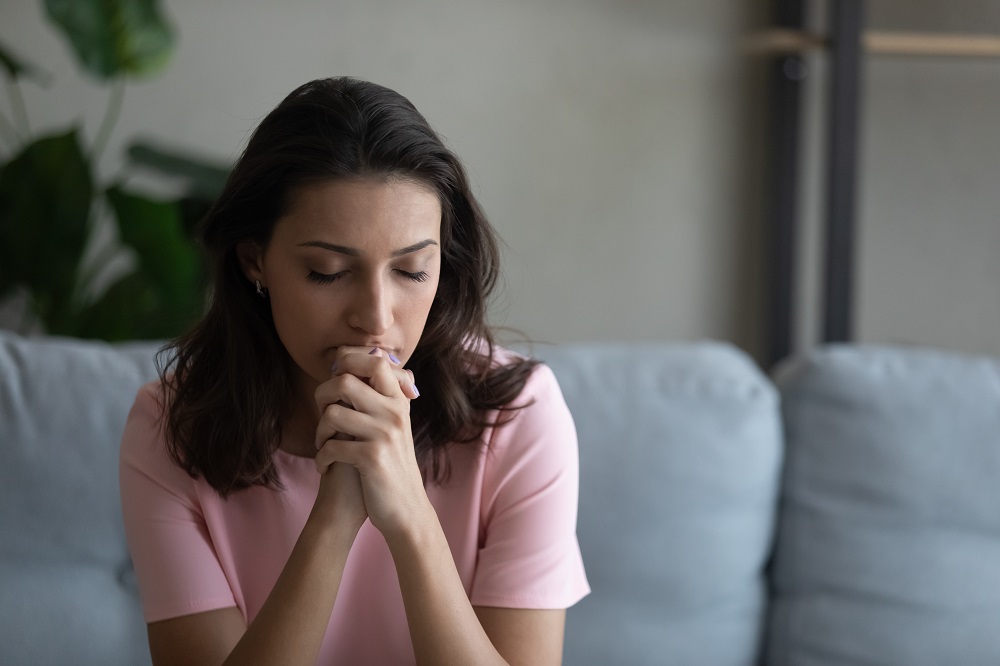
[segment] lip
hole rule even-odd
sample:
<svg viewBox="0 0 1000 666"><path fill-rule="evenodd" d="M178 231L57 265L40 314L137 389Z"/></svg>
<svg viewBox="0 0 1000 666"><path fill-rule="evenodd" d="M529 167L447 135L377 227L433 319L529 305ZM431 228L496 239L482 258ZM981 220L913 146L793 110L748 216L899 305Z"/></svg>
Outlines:
<svg viewBox="0 0 1000 666"><path fill-rule="evenodd" d="M349 344L337 345L332 348L335 354L340 347L354 347L362 349L367 349L378 348L387 353L398 354L399 349L391 346L387 346L383 343L373 342L363 342L365 343L353 344L354 343Z"/></svg>

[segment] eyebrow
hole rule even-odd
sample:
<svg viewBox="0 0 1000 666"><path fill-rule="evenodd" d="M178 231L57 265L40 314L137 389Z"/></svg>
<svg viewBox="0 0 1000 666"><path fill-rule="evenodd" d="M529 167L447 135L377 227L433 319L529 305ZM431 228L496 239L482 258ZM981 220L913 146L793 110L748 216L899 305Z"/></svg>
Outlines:
<svg viewBox="0 0 1000 666"><path fill-rule="evenodd" d="M322 241L310 241L298 244L301 247L315 247L350 256L355 257L361 256L361 252L356 249L329 243ZM391 252L391 257L397 257L416 252L426 247L433 245L437 245L437 242L431 239L427 239L411 245Z"/></svg>

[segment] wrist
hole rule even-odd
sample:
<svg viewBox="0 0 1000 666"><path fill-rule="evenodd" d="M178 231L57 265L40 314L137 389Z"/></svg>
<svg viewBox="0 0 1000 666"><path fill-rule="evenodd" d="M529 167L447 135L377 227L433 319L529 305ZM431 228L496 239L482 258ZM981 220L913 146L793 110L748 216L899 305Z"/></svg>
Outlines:
<svg viewBox="0 0 1000 666"><path fill-rule="evenodd" d="M304 530L309 530L318 538L328 542L352 544L366 519L364 513L345 506L342 501L323 501L318 497L308 517Z"/></svg>
<svg viewBox="0 0 1000 666"><path fill-rule="evenodd" d="M303 529L303 535L307 536L325 548L344 549L349 550L356 538L364 521L359 521L353 517L343 516L327 516L330 512L326 510L317 510L315 507L309 516Z"/></svg>
<svg viewBox="0 0 1000 666"><path fill-rule="evenodd" d="M436 511L428 498L424 497L405 520L400 521L396 528L392 530L385 530L383 534L390 550L394 556L398 553L419 554L430 552L430 548L443 533Z"/></svg>

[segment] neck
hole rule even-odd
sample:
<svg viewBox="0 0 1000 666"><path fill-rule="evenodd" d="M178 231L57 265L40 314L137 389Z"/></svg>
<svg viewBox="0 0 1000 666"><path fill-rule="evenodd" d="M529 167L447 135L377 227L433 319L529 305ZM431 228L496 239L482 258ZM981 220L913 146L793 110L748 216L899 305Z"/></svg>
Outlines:
<svg viewBox="0 0 1000 666"><path fill-rule="evenodd" d="M316 453L314 441L319 418L318 410L314 402L313 396L316 387L311 379L305 376L299 376L297 381L298 387L294 406L282 431L280 448L293 455L313 458Z"/></svg>

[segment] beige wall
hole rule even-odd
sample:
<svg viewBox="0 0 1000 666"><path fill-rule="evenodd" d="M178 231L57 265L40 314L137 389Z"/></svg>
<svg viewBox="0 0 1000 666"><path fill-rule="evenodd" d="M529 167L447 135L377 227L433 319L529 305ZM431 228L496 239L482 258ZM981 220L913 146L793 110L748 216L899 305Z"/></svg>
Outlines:
<svg viewBox="0 0 1000 666"><path fill-rule="evenodd" d="M540 340L719 338L746 341L751 328L739 306L748 275L744 226L748 213L737 176L741 163L742 79L733 48L743 17L742 3L729 0L670 2L655 0L435 1L419 3L397 0L283 2L174 0L163 3L181 34L175 59L161 78L129 87L124 114L104 166L113 173L123 140L142 133L228 160L238 154L249 129L294 86L314 77L348 73L386 84L409 96L464 159L488 214L506 242L507 289L494 310L494 319ZM51 91L28 90L32 114L45 126L60 126L84 113L91 136L102 114L106 93L78 77L64 47L43 24L36 2L4 0L1 38L24 55L44 63L57 77Z"/></svg>
<svg viewBox="0 0 1000 666"><path fill-rule="evenodd" d="M1000 356L1000 59L868 56L864 59L858 204L857 335L862 342L928 345ZM1000 4L981 0L955 0L945 3L928 0L879 0L868 4L867 22L872 30L1000 35ZM818 298L816 248L820 167L817 162L823 142L823 112L827 84L824 58L810 57L811 72L806 131L807 196L802 205L808 225L803 247L807 259L800 302L805 312L800 330L803 345L816 340ZM823 6L816 3L818 27L822 25Z"/></svg>
<svg viewBox="0 0 1000 666"><path fill-rule="evenodd" d="M747 24L761 24L768 3L737 0L475 0L306 2L166 0L163 4L180 32L179 50L161 78L128 87L123 117L101 168L114 174L125 140L142 134L225 160L236 157L251 127L293 87L313 77L350 73L388 85L409 96L464 158L485 209L506 242L507 288L494 309L494 319L544 341L718 338L757 352L761 343L762 104L765 83L759 65L737 55L737 37ZM864 341L910 341L1000 354L1000 229L996 180L1000 158L1000 62L880 61L867 67L861 204L860 331ZM35 124L55 128L83 117L91 137L103 113L106 91L81 78L62 43L43 23L39 2L0 0L0 40L54 72L57 83L48 91L26 86ZM1000 30L996 3L881 0L872 4L872 22L888 27ZM814 145L821 135L822 62L816 62L808 133ZM816 308L815 285L806 281L800 301L807 314ZM816 184L802 205L815 228ZM805 320L800 327L807 343L816 330ZM816 270L815 254L808 254L807 276Z"/></svg>

